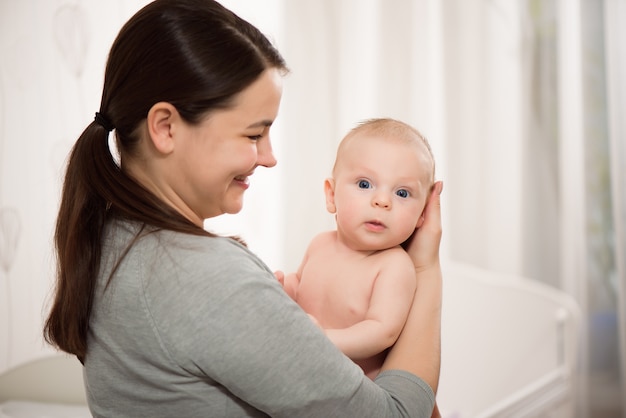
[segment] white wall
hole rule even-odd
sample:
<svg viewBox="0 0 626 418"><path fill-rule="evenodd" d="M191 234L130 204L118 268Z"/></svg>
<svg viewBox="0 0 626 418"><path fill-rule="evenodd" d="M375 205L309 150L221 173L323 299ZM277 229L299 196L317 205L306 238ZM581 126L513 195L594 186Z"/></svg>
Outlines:
<svg viewBox="0 0 626 418"><path fill-rule="evenodd" d="M121 25L144 1L91 2L87 3L36 0L18 1L1 0L0 5L0 154L0 256L4 262L0 273L0 371L48 351L42 341L41 326L45 311L44 303L53 284L52 237L64 159L74 140L92 118L99 105L106 53Z"/></svg>

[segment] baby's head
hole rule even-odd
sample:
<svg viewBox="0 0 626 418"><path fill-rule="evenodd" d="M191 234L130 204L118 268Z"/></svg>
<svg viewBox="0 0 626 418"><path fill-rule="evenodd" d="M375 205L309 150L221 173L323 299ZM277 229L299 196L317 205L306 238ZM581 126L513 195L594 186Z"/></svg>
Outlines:
<svg viewBox="0 0 626 418"><path fill-rule="evenodd" d="M435 179L435 164L430 146L425 138L414 128L405 123L392 119L371 119L360 124L349 132L340 143L333 171L333 177L326 180L325 187L327 208L330 213L335 213L339 238L351 248L362 251L372 251L386 249L399 245L409 238L415 229L421 225L423 210Z"/></svg>
<svg viewBox="0 0 626 418"><path fill-rule="evenodd" d="M400 145L405 144L407 149L412 146L415 146L427 160L427 164L421 167L424 174L429 177L427 181L431 187L434 183L435 173L435 166L434 157L430 145L425 137L415 128L399 120L387 118L376 118L363 121L350 131L342 140L338 148L335 164L333 170L333 175L335 175L343 157L350 153L350 146L352 142L357 141L363 142L366 137Z"/></svg>

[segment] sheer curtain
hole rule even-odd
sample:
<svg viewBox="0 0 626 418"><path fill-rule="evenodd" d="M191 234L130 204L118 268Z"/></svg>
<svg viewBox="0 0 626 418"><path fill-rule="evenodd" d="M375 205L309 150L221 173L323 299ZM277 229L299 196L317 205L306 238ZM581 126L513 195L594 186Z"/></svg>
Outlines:
<svg viewBox="0 0 626 418"><path fill-rule="evenodd" d="M626 30L623 23L626 22L626 4L619 0L607 0L605 4L604 16L605 20L606 64L606 68L608 103L608 122L610 158L610 167L614 235L615 270L610 279L616 290L618 334L619 341L617 345L619 354L621 383L622 415L626 414L626 168L626 122L623 117L626 103Z"/></svg>
<svg viewBox="0 0 626 418"><path fill-rule="evenodd" d="M445 146L441 116L444 97L441 93L443 72L441 59L440 12L437 1L373 0L301 0L285 2L284 53L292 72L285 81L285 91L281 114L280 140L276 147L279 153L279 163L286 174L282 179L285 225L284 245L285 263L288 270L296 269L311 237L320 231L334 227L334 218L326 212L323 193L323 181L330 173L339 141L356 123L367 118L384 116L402 119L418 128L429 138L437 159L438 177L445 178L446 161L443 150Z"/></svg>
<svg viewBox="0 0 626 418"><path fill-rule="evenodd" d="M612 283L616 288L618 333L619 341L618 346L621 383L622 414L626 415L626 168L626 120L623 116L626 104L626 30L623 24L626 20L626 4L619 0L606 0L604 11L605 25L604 40L606 44L606 67L608 106L608 122L610 161L610 170L612 201L612 217L614 228L615 273L612 277Z"/></svg>
<svg viewBox="0 0 626 418"><path fill-rule="evenodd" d="M623 60L624 42L618 31L616 22L625 17L622 4L613 1L593 2L561 0L557 2L556 15L558 62L557 71L559 92L557 106L559 121L560 204L559 215L561 219L561 286L576 297L586 315L585 340L581 341L582 351L581 365L587 384L583 386L583 404L591 416L615 416L626 413L626 393L624 367L624 282L626 278L624 270L624 250L623 169L619 170L626 138L619 128L623 106L619 101L624 91L623 81L620 82L619 60Z"/></svg>
<svg viewBox="0 0 626 418"><path fill-rule="evenodd" d="M447 258L472 264L498 272L524 275L572 294L583 310L584 324L580 340L580 388L578 409L580 416L616 416L624 413L625 321L624 314L624 224L625 220L624 139L624 30L618 22L625 21L623 1L611 0L592 2L564 0L484 0L410 1L302 0L285 2L285 52L293 71L286 85L281 149L284 154L285 259L295 267L310 236L320 229L332 226L332 218L325 214L321 192L322 179L328 174L338 139L357 121L372 116L390 116L404 119L421 129L434 144L440 178L444 180L444 253Z"/></svg>

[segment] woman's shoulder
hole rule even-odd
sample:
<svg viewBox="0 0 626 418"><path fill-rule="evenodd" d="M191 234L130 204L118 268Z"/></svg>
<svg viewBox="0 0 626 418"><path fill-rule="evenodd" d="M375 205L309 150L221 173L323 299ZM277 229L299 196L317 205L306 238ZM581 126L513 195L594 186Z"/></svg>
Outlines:
<svg viewBox="0 0 626 418"><path fill-rule="evenodd" d="M161 229L151 230L147 227L142 228L140 224L126 221L115 221L108 225L106 233L106 244L118 254L126 253L129 258L139 257L146 264L156 266L160 265L191 266L196 269L202 270L220 265L229 264L234 266L247 264L246 261L258 267L264 267L264 263L236 239L222 236L196 235Z"/></svg>
<svg viewBox="0 0 626 418"><path fill-rule="evenodd" d="M157 305L182 302L183 304L223 297L246 288L276 281L272 272L258 257L234 239L228 237L195 235L170 231L160 230L141 237L129 252L129 268L135 271L143 289L144 295L154 308Z"/></svg>
<svg viewBox="0 0 626 418"><path fill-rule="evenodd" d="M206 251L225 250L240 253L247 253L248 251L246 247L235 239L230 237L203 235L197 235L167 230L161 230L145 236L153 235L154 240L153 244L167 247L185 252L193 253L196 252L205 253Z"/></svg>
<svg viewBox="0 0 626 418"><path fill-rule="evenodd" d="M245 246L233 238L220 236L212 236L194 235L170 231L159 231L152 236L149 246L159 253L165 254L179 260L184 260L185 265L193 265L197 268L204 266L212 269L218 266L228 266L232 268L244 268L249 265L265 268L265 264Z"/></svg>

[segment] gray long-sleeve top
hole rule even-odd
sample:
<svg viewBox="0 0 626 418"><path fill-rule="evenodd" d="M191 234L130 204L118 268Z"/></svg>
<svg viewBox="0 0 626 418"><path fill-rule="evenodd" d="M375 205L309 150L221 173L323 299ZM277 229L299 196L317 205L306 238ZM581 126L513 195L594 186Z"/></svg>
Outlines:
<svg viewBox="0 0 626 418"><path fill-rule="evenodd" d="M107 226L104 242L102 263L91 316L85 368L85 378L89 407L95 417L274 417L430 417L435 398L430 387L418 377L403 371L385 371L373 382L362 374L361 369L339 351L284 292L268 267L246 248L230 238L199 237L167 231L152 232L135 242L115 272L109 285L105 286L112 270L139 228L134 224L115 221Z"/></svg>

